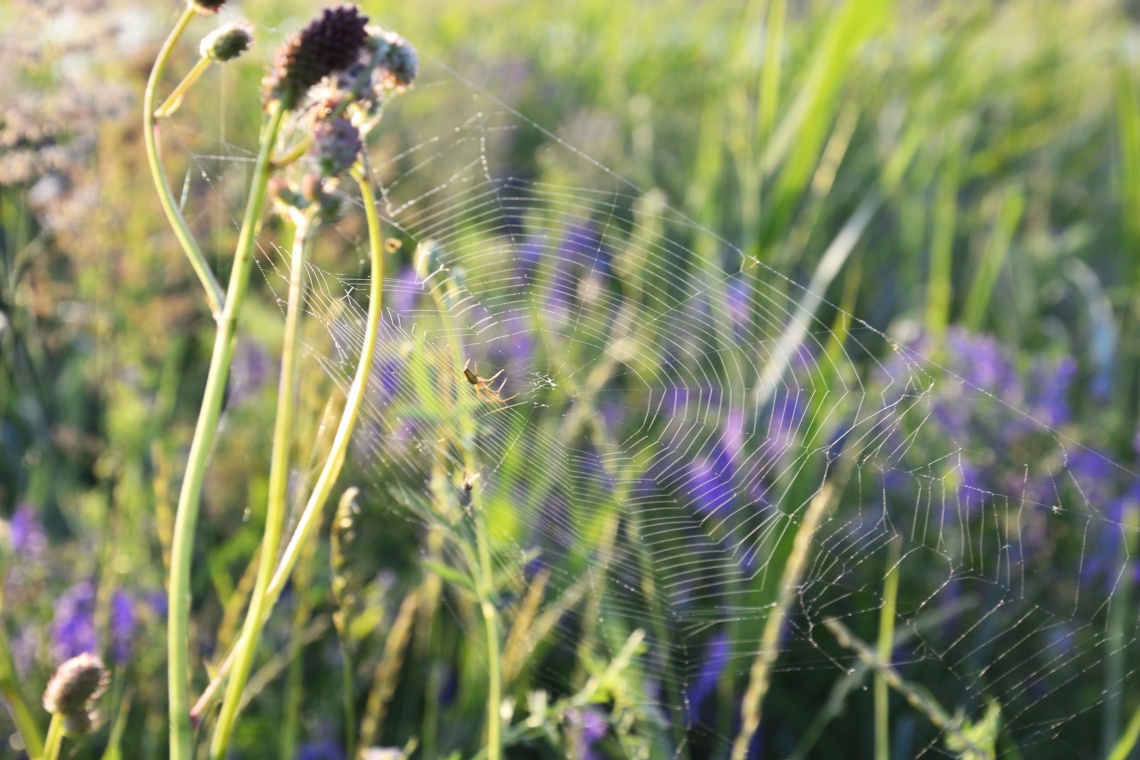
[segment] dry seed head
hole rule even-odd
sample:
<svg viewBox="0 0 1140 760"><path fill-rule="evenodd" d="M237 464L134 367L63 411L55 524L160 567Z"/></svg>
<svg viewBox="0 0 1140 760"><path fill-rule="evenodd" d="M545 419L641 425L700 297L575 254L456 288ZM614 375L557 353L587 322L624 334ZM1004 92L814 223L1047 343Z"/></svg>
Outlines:
<svg viewBox="0 0 1140 760"><path fill-rule="evenodd" d="M65 662L59 666L45 690L43 698L43 706L50 713L72 716L88 712L92 703L104 693L109 683L109 675L102 659L92 653L83 653Z"/></svg>
<svg viewBox="0 0 1140 760"><path fill-rule="evenodd" d="M357 6L348 4L324 9L321 15L278 48L271 71L265 82L263 100L267 103L276 97L287 110L295 108L309 89L326 77L351 65L367 41L365 26L368 19L361 15Z"/></svg>
<svg viewBox="0 0 1140 760"><path fill-rule="evenodd" d="M204 58L208 58L220 62L230 61L240 56L249 48L253 41L254 27L246 21L232 21L220 27L203 38L200 47L200 55Z"/></svg>

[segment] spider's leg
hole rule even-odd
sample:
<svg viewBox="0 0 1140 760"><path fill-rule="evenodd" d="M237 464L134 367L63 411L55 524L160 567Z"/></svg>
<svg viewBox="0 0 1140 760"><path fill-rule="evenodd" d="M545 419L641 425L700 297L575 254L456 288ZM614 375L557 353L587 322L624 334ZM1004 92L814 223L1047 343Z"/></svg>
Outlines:
<svg viewBox="0 0 1140 760"><path fill-rule="evenodd" d="M505 369L501 369L491 377L483 379L485 383L489 384L496 379L501 375L502 375Z"/></svg>
<svg viewBox="0 0 1140 760"><path fill-rule="evenodd" d="M499 386L492 390L497 394L501 393L502 390L505 385L507 378L504 377L500 382Z"/></svg>
<svg viewBox="0 0 1140 760"><path fill-rule="evenodd" d="M516 393L506 398L496 397L500 403L505 403L517 397L520 393Z"/></svg>

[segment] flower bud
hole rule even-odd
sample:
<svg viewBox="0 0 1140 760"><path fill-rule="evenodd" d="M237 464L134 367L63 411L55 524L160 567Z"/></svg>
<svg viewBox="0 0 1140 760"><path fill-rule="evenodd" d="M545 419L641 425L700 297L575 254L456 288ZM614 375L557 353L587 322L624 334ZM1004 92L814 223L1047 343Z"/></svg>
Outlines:
<svg viewBox="0 0 1140 760"><path fill-rule="evenodd" d="M322 120L315 125L313 150L323 175L327 177L335 177L348 170L356 161L363 146L358 129L348 120L342 117L331 120Z"/></svg>
<svg viewBox="0 0 1140 760"><path fill-rule="evenodd" d="M230 61L238 57L246 51L252 43L254 30L252 25L244 21L233 21L220 27L203 38L200 47L200 53L203 58L208 58L220 62Z"/></svg>
<svg viewBox="0 0 1140 760"><path fill-rule="evenodd" d="M418 55L414 47L403 37L393 32L385 32L384 38L388 45L386 55L381 65L385 70L384 78L387 84L398 92L402 91L412 84L418 72Z"/></svg>
<svg viewBox="0 0 1140 760"><path fill-rule="evenodd" d="M43 706L50 713L71 716L87 712L93 702L105 692L109 682L109 676L102 659L92 653L84 653L68 660L59 666L45 690L43 698Z"/></svg>

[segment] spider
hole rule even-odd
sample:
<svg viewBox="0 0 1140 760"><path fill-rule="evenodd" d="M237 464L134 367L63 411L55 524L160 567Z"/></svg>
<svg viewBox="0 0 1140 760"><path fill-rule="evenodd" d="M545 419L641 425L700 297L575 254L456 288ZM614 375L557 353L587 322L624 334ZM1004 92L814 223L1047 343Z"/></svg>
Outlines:
<svg viewBox="0 0 1140 760"><path fill-rule="evenodd" d="M497 388L491 388L489 384L502 375L505 370L501 369L489 378L482 378L477 373L477 361L470 370L467 366L473 364L469 358L462 369L462 376L455 375L457 380L468 382L475 390L477 397L501 403L505 403L516 397L518 393L504 399L499 395L506 381L506 377L502 380Z"/></svg>

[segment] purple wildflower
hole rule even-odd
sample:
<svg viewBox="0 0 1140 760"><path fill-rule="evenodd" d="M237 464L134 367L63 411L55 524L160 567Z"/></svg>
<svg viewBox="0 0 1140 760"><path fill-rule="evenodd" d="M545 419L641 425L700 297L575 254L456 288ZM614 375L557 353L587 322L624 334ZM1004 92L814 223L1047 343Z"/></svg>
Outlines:
<svg viewBox="0 0 1140 760"><path fill-rule="evenodd" d="M1017 385L1017 377L1011 362L1006 356L997 340L991 336L980 336L972 335L962 328L952 328L947 332L946 343L954 369L965 381L973 386L992 393L1000 397L1010 395Z"/></svg>
<svg viewBox="0 0 1140 760"><path fill-rule="evenodd" d="M75 584L60 597L56 604L53 625L55 645L54 657L62 661L86 652L94 652L97 648L97 640L94 617L95 599L95 586L91 581L85 580Z"/></svg>
<svg viewBox="0 0 1140 760"><path fill-rule="evenodd" d="M731 458L724 450L718 448L711 457L701 457L692 461L688 468L685 479L685 487L691 496L695 509L702 514L714 514L728 507L734 499L735 489L732 480L733 468Z"/></svg>
<svg viewBox="0 0 1140 760"><path fill-rule="evenodd" d="M1068 396L1077 372L1077 363L1071 356L1064 356L1053 362L1038 362L1032 368L1029 375L1029 386L1028 399L1036 417L1049 426L1056 426L1068 422L1072 416Z"/></svg>
<svg viewBox="0 0 1140 760"><path fill-rule="evenodd" d="M133 640L136 628L135 607L134 601L128 593L120 590L113 593L110 604L110 624L111 656L113 661L119 664L126 663L129 659Z"/></svg>
<svg viewBox="0 0 1140 760"><path fill-rule="evenodd" d="M687 688L686 697L687 706L691 717L698 716L707 698L714 692L730 658L731 648L726 634L722 631L713 635L707 645L704 657L695 679Z"/></svg>
<svg viewBox="0 0 1140 760"><path fill-rule="evenodd" d="M265 385L274 371L273 362L261 344L249 341L239 341L236 347L230 373L229 405L236 407L256 395Z"/></svg>
<svg viewBox="0 0 1140 760"><path fill-rule="evenodd" d="M574 225L566 233L561 244L560 255L567 262L604 275L609 275L611 254L608 248L604 246L601 238L597 232L592 226L584 225Z"/></svg>
<svg viewBox="0 0 1140 760"><path fill-rule="evenodd" d="M340 744L330 739L304 741L298 748L295 760L345 760L344 750Z"/></svg>
<svg viewBox="0 0 1140 760"><path fill-rule="evenodd" d="M33 562L41 560L47 548L47 536L42 523L35 509L29 503L19 503L9 523L9 533L13 551L23 559Z"/></svg>

